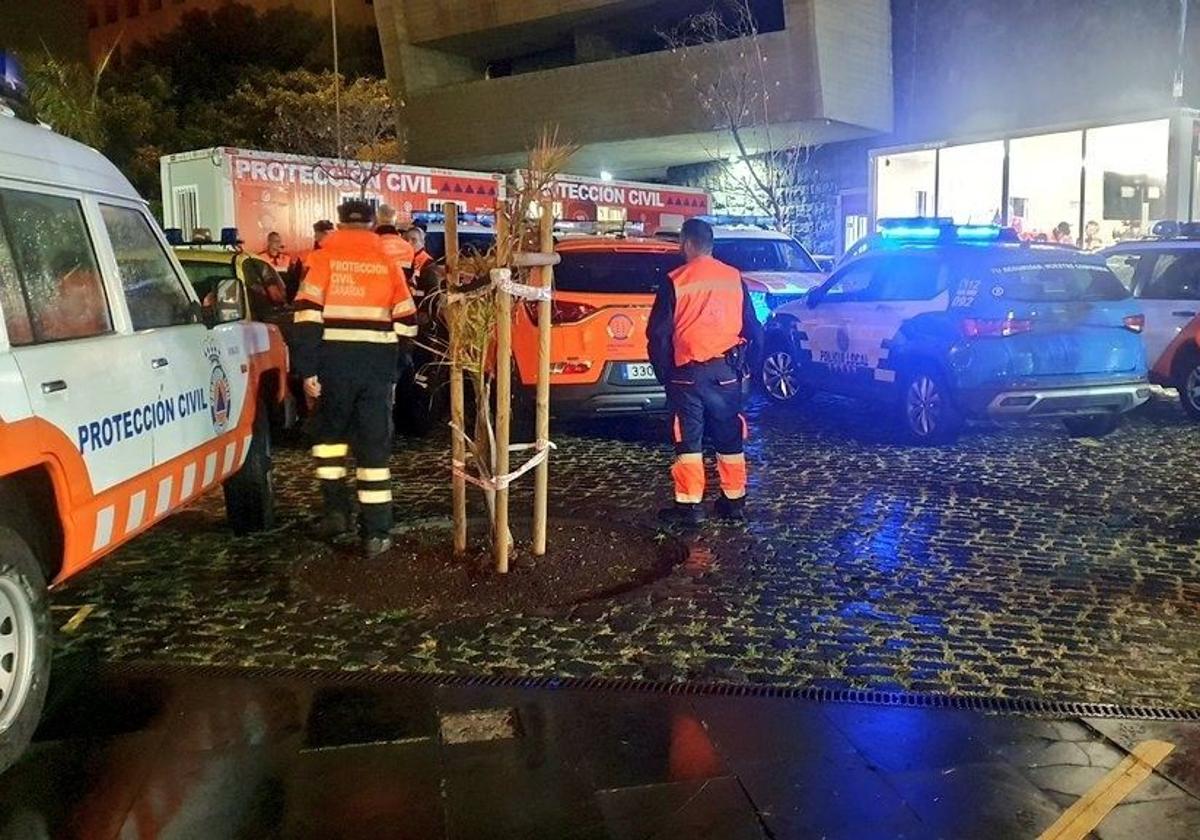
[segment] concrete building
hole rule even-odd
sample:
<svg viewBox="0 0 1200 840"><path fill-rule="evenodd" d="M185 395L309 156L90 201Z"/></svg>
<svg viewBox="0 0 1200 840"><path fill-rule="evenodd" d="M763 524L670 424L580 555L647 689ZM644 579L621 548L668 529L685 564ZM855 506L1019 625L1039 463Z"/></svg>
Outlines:
<svg viewBox="0 0 1200 840"><path fill-rule="evenodd" d="M412 162L498 170L518 165L543 124L557 125L565 137L582 146L572 165L577 173L594 175L603 170L634 178L664 177L668 167L732 154L734 149L699 103L690 75L695 67L686 51L670 51L661 35L712 4L708 0L374 0L388 77L396 94L405 101ZM772 108L780 135L798 133L818 144L836 143L892 130L891 32L888 0L752 0L760 28L767 88L775 93ZM735 38L712 48L709 69L736 61L746 44ZM762 142L750 132L751 152Z"/></svg>
<svg viewBox="0 0 1200 840"><path fill-rule="evenodd" d="M234 0L86 0L87 39L89 55L94 61L119 40L122 49L135 44L149 41L174 29L187 12L195 10L212 11ZM336 0L339 24L359 27L374 26L374 12L371 0ZM329 17L331 8L330 0L235 0L260 12L287 5L318 16Z"/></svg>

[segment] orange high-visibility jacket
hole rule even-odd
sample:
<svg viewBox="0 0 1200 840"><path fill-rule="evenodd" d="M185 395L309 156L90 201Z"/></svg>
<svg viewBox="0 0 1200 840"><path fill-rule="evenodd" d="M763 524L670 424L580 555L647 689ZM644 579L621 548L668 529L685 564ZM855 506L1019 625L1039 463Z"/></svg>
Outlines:
<svg viewBox="0 0 1200 840"><path fill-rule="evenodd" d="M376 230L385 251L393 260L406 278L411 280L414 272L414 263L415 249L398 231L394 226L380 226Z"/></svg>
<svg viewBox="0 0 1200 840"><path fill-rule="evenodd" d="M648 326L649 354L656 371L664 380L670 369L720 358L729 350L741 344L756 340L761 329L754 312L739 271L709 256L702 256L673 271L658 293Z"/></svg>
<svg viewBox="0 0 1200 840"><path fill-rule="evenodd" d="M417 334L416 309L405 278L394 257L384 248L382 239L372 231L344 229L331 233L307 259L306 271L296 298L293 363L297 373L303 377L314 375L317 369L317 350L321 345L364 346L396 345L400 337L411 337Z"/></svg>

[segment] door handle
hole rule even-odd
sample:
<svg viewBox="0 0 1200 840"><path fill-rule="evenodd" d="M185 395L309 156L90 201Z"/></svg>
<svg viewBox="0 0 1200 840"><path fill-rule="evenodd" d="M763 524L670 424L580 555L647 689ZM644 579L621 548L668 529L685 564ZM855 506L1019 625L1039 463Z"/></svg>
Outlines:
<svg viewBox="0 0 1200 840"><path fill-rule="evenodd" d="M1172 316L1181 317L1186 317L1191 318L1196 316L1196 311L1182 310L1172 311Z"/></svg>
<svg viewBox="0 0 1200 840"><path fill-rule="evenodd" d="M151 367L156 370L167 367L169 364L169 360L164 357L159 357L151 360Z"/></svg>
<svg viewBox="0 0 1200 840"><path fill-rule="evenodd" d="M42 393L47 395L53 393L64 391L68 388L67 383L63 380L53 380L51 381L43 382L41 385L41 389Z"/></svg>

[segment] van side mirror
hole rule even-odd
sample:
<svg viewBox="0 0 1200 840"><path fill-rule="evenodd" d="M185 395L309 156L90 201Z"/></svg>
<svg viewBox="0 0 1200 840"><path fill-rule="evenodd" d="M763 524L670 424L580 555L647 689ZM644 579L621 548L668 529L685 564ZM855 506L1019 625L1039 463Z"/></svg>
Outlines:
<svg viewBox="0 0 1200 840"><path fill-rule="evenodd" d="M243 319L245 310L245 293L243 285L237 277L223 278L218 282L216 288L204 301L205 321L210 327L221 324L235 322Z"/></svg>
<svg viewBox="0 0 1200 840"><path fill-rule="evenodd" d="M809 291L805 297L807 307L810 309L815 309L826 294L825 287L816 287Z"/></svg>

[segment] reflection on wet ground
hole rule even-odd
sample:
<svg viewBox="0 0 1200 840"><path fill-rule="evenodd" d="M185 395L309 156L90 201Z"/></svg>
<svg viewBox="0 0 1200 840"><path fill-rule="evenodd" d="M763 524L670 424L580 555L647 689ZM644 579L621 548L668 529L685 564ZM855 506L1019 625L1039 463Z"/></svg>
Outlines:
<svg viewBox="0 0 1200 840"><path fill-rule="evenodd" d="M124 675L60 669L49 714L29 755L0 779L0 838L139 838L650 838L1034 838L1062 817L1065 810L1097 788L1136 745L1157 738L1175 746L1153 773L1105 815L1094 833L1063 834L1062 838L1193 838L1200 835L1200 725L1111 720L1038 720L964 712L638 692L387 685L377 675L291 675L169 670Z"/></svg>

